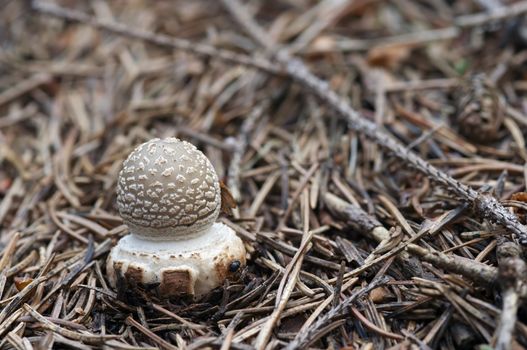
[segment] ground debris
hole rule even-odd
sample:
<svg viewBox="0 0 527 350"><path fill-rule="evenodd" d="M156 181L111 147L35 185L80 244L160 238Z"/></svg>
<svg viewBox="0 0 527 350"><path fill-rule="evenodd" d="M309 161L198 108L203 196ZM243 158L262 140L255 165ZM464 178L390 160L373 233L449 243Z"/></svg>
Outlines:
<svg viewBox="0 0 527 350"><path fill-rule="evenodd" d="M201 349L398 348L453 349L483 346L505 349L527 347L527 321L521 304L527 296L524 237L527 214L526 176L527 89L524 46L509 38L521 38L520 17L527 12L526 2L470 1L369 1L273 2L142 1L66 1L67 9L44 1L6 1L0 13L0 349L104 348L109 349ZM134 147L150 138L175 136L192 142L210 158L225 186L223 221L242 238L248 250L248 266L233 279L200 301L158 299L145 290L131 306L108 286L105 268L107 254L119 238L128 233L115 208L115 186L122 162Z"/></svg>

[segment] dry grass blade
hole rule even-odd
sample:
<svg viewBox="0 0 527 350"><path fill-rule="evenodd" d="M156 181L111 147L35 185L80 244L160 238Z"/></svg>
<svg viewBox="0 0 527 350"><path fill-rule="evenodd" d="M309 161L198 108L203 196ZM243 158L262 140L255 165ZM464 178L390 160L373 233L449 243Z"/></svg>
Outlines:
<svg viewBox="0 0 527 350"><path fill-rule="evenodd" d="M495 268L469 259L453 255L448 256L440 252L427 249L415 244L408 244L407 248L410 253L415 255L424 261L431 263L435 266L443 268L448 271L455 273L459 273L470 279L492 285L498 280L498 272ZM370 237L380 242L387 239L390 235L389 231L380 224L376 219L371 217L360 208L346 202L335 196L330 193L326 193L325 198L328 207L339 215L354 223L353 225ZM402 258L407 259L402 251Z"/></svg>
<svg viewBox="0 0 527 350"><path fill-rule="evenodd" d="M347 298L336 306L332 308L321 318L303 332L298 334L295 338L286 348L288 350L303 348L308 346L317 339L313 335L323 336L323 334L318 333L322 328L327 326L331 321L338 317L342 317L347 311L348 307L363 295L368 293L375 288L387 282L387 278L382 278L371 282L365 288L361 288L353 293L350 297Z"/></svg>
<svg viewBox="0 0 527 350"><path fill-rule="evenodd" d="M521 244L527 245L527 228L523 225L492 196L481 194L456 180L427 162L398 142L392 137L378 128L375 124L363 118L343 99L330 89L328 84L311 73L299 59L293 58L285 51L280 51L276 56L278 61L285 65L284 72L310 92L319 98L337 113L348 121L349 128L365 135L381 146L392 152L397 157L411 165L428 176L433 180L464 200L472 204L474 209L480 217L492 220L506 227L519 239ZM97 21L79 12L69 11L62 8L36 2L33 7L39 11L59 17L90 24L96 27L112 31L119 34L128 35L164 46L168 46L209 56L214 56L222 59L256 67L269 72L276 73L272 65L253 60L249 58L217 50L213 47L194 45L188 42L144 32L137 32L125 26Z"/></svg>
<svg viewBox="0 0 527 350"><path fill-rule="evenodd" d="M499 266L499 276L502 288L503 306L500 321L495 332L495 349L510 349L513 341L513 334L516 323L517 314L520 303L520 298L523 298L527 292L527 264L520 258L521 250L518 246L511 242L500 242L497 250Z"/></svg>
<svg viewBox="0 0 527 350"><path fill-rule="evenodd" d="M290 263L286 268L277 293L276 300L275 309L267 321L263 326L259 334L255 345L256 349L261 350L265 349L269 340L271 333L286 305L297 282L304 257L310 247L313 234L309 229L309 194L305 189L302 196L303 218L303 226L304 232L301 245Z"/></svg>
<svg viewBox="0 0 527 350"><path fill-rule="evenodd" d="M160 347L163 349L170 350L175 350L179 348L177 347L172 345L161 338L135 320L129 316L126 320L126 323L136 328L142 333L148 337Z"/></svg>
<svg viewBox="0 0 527 350"><path fill-rule="evenodd" d="M373 140L378 144L390 151L397 157L411 165L428 176L451 192L472 204L477 213L483 218L491 219L505 226L514 233L521 243L527 245L527 227L518 222L517 218L508 211L492 196L482 194L452 178L415 154L388 134L382 131L378 126L364 118L353 109L348 102L339 96L329 87L328 83L312 74L301 60L291 57L286 50L281 50L276 56L277 60L283 64L290 77L299 83L306 89L319 98L337 113L348 121L349 128L365 135ZM229 9L244 27L249 28L248 32L255 37L258 42L263 43L266 48L270 47L271 43L265 32L245 13L243 5L236 0L226 0Z"/></svg>
<svg viewBox="0 0 527 350"><path fill-rule="evenodd" d="M223 50L219 50L212 46L205 45L178 39L163 35L157 35L152 33L134 29L112 21L102 21L94 19L80 12L66 9L47 3L39 1L32 1L32 7L39 12L88 24L92 26L119 34L151 42L158 45L167 46L182 50L193 52L201 55L217 57L229 61L244 65L253 66L259 69L273 73L279 73L271 63L263 59L251 57Z"/></svg>
<svg viewBox="0 0 527 350"><path fill-rule="evenodd" d="M29 313L33 317L41 323L43 328L48 329L61 335L67 338L84 342L91 344L104 344L105 341L112 339L118 338L118 336L109 336L101 335L85 334L64 329L54 324L50 321L41 315L28 304L24 304L23 309Z"/></svg>

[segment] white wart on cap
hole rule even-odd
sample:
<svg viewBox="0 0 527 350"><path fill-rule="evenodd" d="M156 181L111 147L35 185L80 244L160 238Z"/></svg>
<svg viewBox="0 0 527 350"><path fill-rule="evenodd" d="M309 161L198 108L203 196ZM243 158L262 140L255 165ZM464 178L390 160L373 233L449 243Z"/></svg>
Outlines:
<svg viewBox="0 0 527 350"><path fill-rule="evenodd" d="M212 165L205 155L190 143L173 138L151 140L136 148L125 161L119 176L117 191L117 202L120 213L125 223L129 226L131 233L146 238L162 240L172 240L185 236L198 234L213 223L219 214L220 206L220 190L217 175Z"/></svg>

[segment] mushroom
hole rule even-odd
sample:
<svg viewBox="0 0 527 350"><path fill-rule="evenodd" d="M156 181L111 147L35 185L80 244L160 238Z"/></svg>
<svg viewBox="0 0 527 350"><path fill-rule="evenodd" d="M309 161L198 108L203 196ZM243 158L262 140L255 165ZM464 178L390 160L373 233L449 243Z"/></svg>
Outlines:
<svg viewBox="0 0 527 350"><path fill-rule="evenodd" d="M107 271L111 285L122 295L129 295L139 289L165 298L189 296L199 299L231 277L245 264L245 249L243 243L233 230L222 223L215 222L220 212L220 186L216 172L207 157L193 145L175 138L151 140L138 146L127 158L119 175L117 191L117 205L124 222L129 228L130 234L122 238L112 250L107 261Z"/></svg>

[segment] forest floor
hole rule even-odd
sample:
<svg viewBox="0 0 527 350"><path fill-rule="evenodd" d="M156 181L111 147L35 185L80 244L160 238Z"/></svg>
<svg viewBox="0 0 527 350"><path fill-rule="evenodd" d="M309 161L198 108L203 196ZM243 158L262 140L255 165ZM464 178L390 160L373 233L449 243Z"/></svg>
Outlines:
<svg viewBox="0 0 527 350"><path fill-rule="evenodd" d="M0 9L0 349L202 349L339 349L521 349L527 346L527 314L522 306L527 294L527 268L523 258L527 240L527 151L525 141L527 130L527 2L500 0L447 1L375 0L171 1L3 1ZM154 137L174 136L192 142L209 157L219 176L230 190L239 207L219 220L234 229L246 246L248 263L239 275L197 302L166 300L152 296L137 305L120 300L108 282L105 264L110 249L128 232L116 209L116 181L124 159L138 145Z"/></svg>

